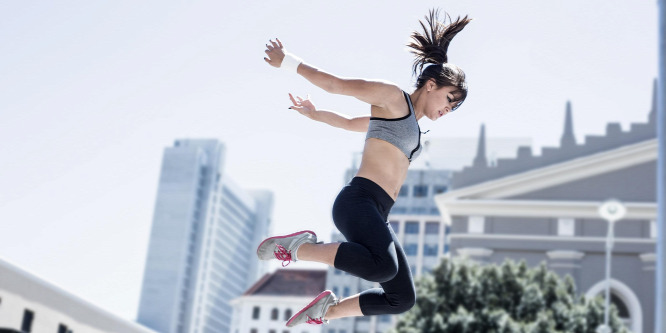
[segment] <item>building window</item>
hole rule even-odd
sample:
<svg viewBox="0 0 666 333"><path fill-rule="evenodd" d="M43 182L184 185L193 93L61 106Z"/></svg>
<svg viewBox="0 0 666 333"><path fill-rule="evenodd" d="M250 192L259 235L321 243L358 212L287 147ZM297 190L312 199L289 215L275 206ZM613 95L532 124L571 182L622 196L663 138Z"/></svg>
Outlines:
<svg viewBox="0 0 666 333"><path fill-rule="evenodd" d="M391 210L392 215L393 214L406 214L407 212L407 208L405 207L396 207Z"/></svg>
<svg viewBox="0 0 666 333"><path fill-rule="evenodd" d="M34 312L30 310L26 309L25 309L22 323L21 327L21 331L23 332L27 332L27 333L31 332L32 323L34 318Z"/></svg>
<svg viewBox="0 0 666 333"><path fill-rule="evenodd" d="M275 329L271 329L270 328L269 333L277 333Z"/></svg>
<svg viewBox="0 0 666 333"><path fill-rule="evenodd" d="M345 298L350 296L350 288L345 286L343 289L343 297Z"/></svg>
<svg viewBox="0 0 666 333"><path fill-rule="evenodd" d="M260 307L256 306L253 308L252 319L258 320L260 316Z"/></svg>
<svg viewBox="0 0 666 333"><path fill-rule="evenodd" d="M439 234L439 229L440 223L438 222L426 222L425 229L425 233L428 234Z"/></svg>
<svg viewBox="0 0 666 333"><path fill-rule="evenodd" d="M419 223L414 221L407 221L405 225L405 233L408 234L418 234L419 232Z"/></svg>
<svg viewBox="0 0 666 333"><path fill-rule="evenodd" d="M258 330L256 328L252 328L250 331L250 333L258 333Z"/></svg>
<svg viewBox="0 0 666 333"><path fill-rule="evenodd" d="M417 256L418 246L419 245L411 243L413 244L406 244L405 248L404 248L406 255L411 256Z"/></svg>
<svg viewBox="0 0 666 333"><path fill-rule="evenodd" d="M485 220L483 216L470 216L468 220L468 232L472 234L480 234L484 233L485 225Z"/></svg>
<svg viewBox="0 0 666 333"><path fill-rule="evenodd" d="M340 294L338 292L339 290L337 286L335 287L333 287L332 292L333 290L333 294L337 295L336 296Z"/></svg>
<svg viewBox="0 0 666 333"><path fill-rule="evenodd" d="M427 208L425 207L412 207L412 209L411 210L413 214L418 215L426 214L427 212Z"/></svg>
<svg viewBox="0 0 666 333"><path fill-rule="evenodd" d="M574 236L575 234L575 220L571 218L561 218L559 219L558 220L558 231L557 231L559 236Z"/></svg>
<svg viewBox="0 0 666 333"><path fill-rule="evenodd" d="M428 186L426 185L415 185L413 188L414 193L413 194L414 197L426 197L428 194Z"/></svg>
<svg viewBox="0 0 666 333"><path fill-rule="evenodd" d="M434 245L424 244L424 256L437 256L437 245Z"/></svg>
<svg viewBox="0 0 666 333"><path fill-rule="evenodd" d="M651 221L650 222L650 238L657 238L657 222L653 220Z"/></svg>
<svg viewBox="0 0 666 333"><path fill-rule="evenodd" d="M292 317L292 310L290 309L286 309L288 310L285 310L284 316L284 320L287 321Z"/></svg>
<svg viewBox="0 0 666 333"><path fill-rule="evenodd" d="M381 315L380 318L380 322L384 322L386 323L391 322L391 315Z"/></svg>
<svg viewBox="0 0 666 333"><path fill-rule="evenodd" d="M398 221L391 221L389 223L391 227L395 233L399 233L399 225L400 225Z"/></svg>
<svg viewBox="0 0 666 333"><path fill-rule="evenodd" d="M434 189L435 194L440 194L448 191L448 187L443 185L437 185L439 186L435 186Z"/></svg>
<svg viewBox="0 0 666 333"><path fill-rule="evenodd" d="M403 185L400 190L398 196L400 197L404 197L408 196L408 187Z"/></svg>
<svg viewBox="0 0 666 333"><path fill-rule="evenodd" d="M624 302L614 293L611 293L611 302L616 308L618 312L618 316L622 319L628 319L630 318L630 314L628 308Z"/></svg>
<svg viewBox="0 0 666 333"><path fill-rule="evenodd" d="M271 313L271 320L278 320L279 312L280 311L276 308L274 308Z"/></svg>
<svg viewBox="0 0 666 333"><path fill-rule="evenodd" d="M58 331L58 333L68 333L68 329L66 325L62 324L59 324Z"/></svg>

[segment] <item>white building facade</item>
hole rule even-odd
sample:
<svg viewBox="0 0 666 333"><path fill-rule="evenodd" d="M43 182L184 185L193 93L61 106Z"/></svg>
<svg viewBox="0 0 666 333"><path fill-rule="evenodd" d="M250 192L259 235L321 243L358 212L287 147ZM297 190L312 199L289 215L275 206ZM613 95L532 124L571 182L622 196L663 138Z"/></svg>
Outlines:
<svg viewBox="0 0 666 333"><path fill-rule="evenodd" d="M133 322L119 317L92 304L54 285L5 261L0 260L0 332L33 333L156 333L151 330Z"/></svg>
<svg viewBox="0 0 666 333"><path fill-rule="evenodd" d="M295 314L312 301L320 292L324 291L326 275L326 270L305 270L283 269L265 276L254 285L242 296L232 300L233 310L232 333L319 333L328 326L304 324L291 328L285 326L286 322Z"/></svg>
<svg viewBox="0 0 666 333"><path fill-rule="evenodd" d="M268 233L272 203L272 194L266 191L245 191L235 184L224 172L224 146L216 140L177 140L173 146L165 149L146 264L138 317L139 322L162 333L230 333L232 307L228 301L240 295L263 274L264 265L255 260L238 260L235 258L254 258L252 244L258 244Z"/></svg>

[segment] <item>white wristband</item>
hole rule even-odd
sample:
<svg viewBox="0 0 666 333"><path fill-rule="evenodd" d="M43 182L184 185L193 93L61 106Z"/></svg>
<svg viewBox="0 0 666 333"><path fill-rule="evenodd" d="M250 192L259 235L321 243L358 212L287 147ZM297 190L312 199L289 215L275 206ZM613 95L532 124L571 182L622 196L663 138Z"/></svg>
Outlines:
<svg viewBox="0 0 666 333"><path fill-rule="evenodd" d="M300 58L290 53L286 52L285 51L285 56L281 63L280 68L284 69L291 72L297 73L297 70L298 66L304 61Z"/></svg>

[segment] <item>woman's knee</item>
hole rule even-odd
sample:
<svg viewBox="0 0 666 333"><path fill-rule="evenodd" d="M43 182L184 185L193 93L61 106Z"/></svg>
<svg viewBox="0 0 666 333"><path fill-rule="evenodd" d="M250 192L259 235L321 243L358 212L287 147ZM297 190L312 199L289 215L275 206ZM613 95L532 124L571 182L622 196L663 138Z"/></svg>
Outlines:
<svg viewBox="0 0 666 333"><path fill-rule="evenodd" d="M398 273L399 269L399 264L396 250L395 245L392 241L386 249L379 254L375 254L375 262L378 264L372 269L373 279L370 281L382 283L389 281L394 279Z"/></svg>
<svg viewBox="0 0 666 333"><path fill-rule="evenodd" d="M393 279L397 275L398 271L398 267L397 263L392 260L388 260L377 266L369 270L368 274L369 275L363 278L369 281L381 283L389 281Z"/></svg>
<svg viewBox="0 0 666 333"><path fill-rule="evenodd" d="M401 293L397 299L392 302L391 307L391 314L400 314L408 311L415 306L416 300L416 296L415 292L412 288L410 291Z"/></svg>
<svg viewBox="0 0 666 333"><path fill-rule="evenodd" d="M400 311L399 313L407 312L408 311L414 307L416 302L416 296L415 292L413 292L409 294L409 296L401 303L405 303L400 306Z"/></svg>

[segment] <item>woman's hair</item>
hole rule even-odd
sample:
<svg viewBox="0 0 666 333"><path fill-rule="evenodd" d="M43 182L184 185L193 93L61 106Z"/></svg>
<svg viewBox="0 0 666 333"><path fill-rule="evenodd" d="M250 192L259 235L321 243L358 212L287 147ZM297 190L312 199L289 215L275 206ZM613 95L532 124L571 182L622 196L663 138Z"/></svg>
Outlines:
<svg viewBox="0 0 666 333"><path fill-rule="evenodd" d="M459 103L452 109L455 110L460 106L467 96L467 86L464 73L458 66L448 63L447 51L451 40L472 20L466 16L462 20L459 16L454 22L449 15L445 13L445 18L444 22L439 22L439 10L431 9L425 19L426 22L419 21L423 29L423 33L414 31L411 36L412 41L407 45L415 56L413 67L413 72L415 76L420 71L416 84L417 89L423 87L428 80L433 79L436 83L438 87L453 86L459 88L453 92L455 100ZM449 24L445 24L448 17Z"/></svg>

